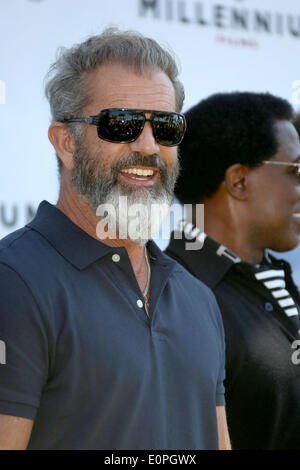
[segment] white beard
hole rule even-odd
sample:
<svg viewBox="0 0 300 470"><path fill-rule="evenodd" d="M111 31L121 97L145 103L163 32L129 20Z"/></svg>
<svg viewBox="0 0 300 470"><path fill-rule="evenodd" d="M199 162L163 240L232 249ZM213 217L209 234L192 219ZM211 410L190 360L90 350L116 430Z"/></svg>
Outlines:
<svg viewBox="0 0 300 470"><path fill-rule="evenodd" d="M137 192L126 196L122 196L118 188L114 188L106 199L105 203L98 206L96 213L101 219L97 226L96 232L99 239L103 239L107 238L114 239L129 239L135 243L143 246L156 235L162 222L169 213L172 201L170 196L165 193L158 197L154 197L148 189L141 189Z"/></svg>

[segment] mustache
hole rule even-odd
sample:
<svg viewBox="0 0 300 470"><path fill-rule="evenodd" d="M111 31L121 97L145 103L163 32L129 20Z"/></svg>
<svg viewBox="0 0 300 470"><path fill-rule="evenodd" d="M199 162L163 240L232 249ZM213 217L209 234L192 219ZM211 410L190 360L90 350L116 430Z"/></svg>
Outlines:
<svg viewBox="0 0 300 470"><path fill-rule="evenodd" d="M147 167L150 166L156 168L161 171L161 176L164 181L167 176L168 172L167 164L166 166L165 162L156 154L146 155L139 152L134 152L126 157L120 158L116 164L111 167L111 171L112 179L115 183L117 181L118 173L120 170L128 166L143 166Z"/></svg>
<svg viewBox="0 0 300 470"><path fill-rule="evenodd" d="M156 154L146 155L139 152L135 152L130 155L122 158L112 167L118 171L123 168L127 166L150 166L155 167L159 169L167 169L165 162Z"/></svg>

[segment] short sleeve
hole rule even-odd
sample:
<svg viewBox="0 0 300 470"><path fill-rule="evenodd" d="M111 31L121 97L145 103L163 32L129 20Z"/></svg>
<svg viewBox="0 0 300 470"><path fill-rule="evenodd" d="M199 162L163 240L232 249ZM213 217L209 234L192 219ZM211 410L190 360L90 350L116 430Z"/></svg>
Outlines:
<svg viewBox="0 0 300 470"><path fill-rule="evenodd" d="M212 293L214 308L218 338L220 363L217 383L216 398L216 406L225 406L225 389L224 385L225 377L225 358L226 354L225 347L225 337L222 316L216 299L214 294Z"/></svg>
<svg viewBox="0 0 300 470"><path fill-rule="evenodd" d="M47 380L48 372L48 362L47 329L40 310L29 288L17 272L7 265L0 263L0 339L2 347L2 361L0 361L0 414L8 414L33 419L39 406L42 390Z"/></svg>
<svg viewBox="0 0 300 470"><path fill-rule="evenodd" d="M225 389L224 385L225 375L225 345L224 336L223 338L222 344L222 348L223 352L222 353L220 366L218 379L217 383L216 400L216 405L219 406L224 406L225 404Z"/></svg>

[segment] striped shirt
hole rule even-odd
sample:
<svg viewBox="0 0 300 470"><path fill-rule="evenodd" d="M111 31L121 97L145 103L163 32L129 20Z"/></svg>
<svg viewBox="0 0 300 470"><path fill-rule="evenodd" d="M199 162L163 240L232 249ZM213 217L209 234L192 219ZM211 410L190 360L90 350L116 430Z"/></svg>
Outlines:
<svg viewBox="0 0 300 470"><path fill-rule="evenodd" d="M271 293L273 297L284 312L290 319L294 324L299 331L300 327L299 316L299 311L297 306L286 286L285 271L276 267L275 267L268 263L266 263L267 259L265 257L265 261L260 265L256 265L254 269L254 275L255 279L259 282Z"/></svg>

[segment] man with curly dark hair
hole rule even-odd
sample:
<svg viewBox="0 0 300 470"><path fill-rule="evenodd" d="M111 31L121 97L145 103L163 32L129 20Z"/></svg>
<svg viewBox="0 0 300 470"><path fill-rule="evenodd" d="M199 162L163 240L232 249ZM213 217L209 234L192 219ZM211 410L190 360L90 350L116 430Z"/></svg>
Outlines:
<svg viewBox="0 0 300 470"><path fill-rule="evenodd" d="M181 146L181 172L175 192L181 203L204 204L204 231L195 219L181 222L181 233L174 232L166 252L212 289L216 296L222 313L226 340L226 397L228 425L233 449L291 449L300 447L300 367L294 350L299 344L299 293L292 279L290 266L285 261L277 259L268 253L267 249L281 252L293 249L298 245L300 232L300 147L298 135L292 123L293 110L287 101L266 93L245 93L238 92L216 94L202 101L186 113L187 132ZM189 250L186 241L194 238L194 246L189 240Z"/></svg>

